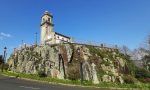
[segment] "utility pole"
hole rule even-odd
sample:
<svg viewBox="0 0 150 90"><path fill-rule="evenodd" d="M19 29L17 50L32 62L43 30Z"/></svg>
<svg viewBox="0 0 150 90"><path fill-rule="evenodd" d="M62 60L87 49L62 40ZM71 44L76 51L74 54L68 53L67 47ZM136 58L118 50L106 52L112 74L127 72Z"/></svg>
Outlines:
<svg viewBox="0 0 150 90"><path fill-rule="evenodd" d="M37 45L37 31L35 34L35 45Z"/></svg>
<svg viewBox="0 0 150 90"><path fill-rule="evenodd" d="M21 47L23 44L23 39L21 42Z"/></svg>
<svg viewBox="0 0 150 90"><path fill-rule="evenodd" d="M21 40L21 50L23 47L23 40Z"/></svg>

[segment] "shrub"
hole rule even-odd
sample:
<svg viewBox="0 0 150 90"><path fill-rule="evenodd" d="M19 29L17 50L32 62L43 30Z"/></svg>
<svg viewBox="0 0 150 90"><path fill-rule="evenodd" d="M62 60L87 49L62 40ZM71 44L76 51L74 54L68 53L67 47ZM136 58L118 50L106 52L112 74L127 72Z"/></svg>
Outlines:
<svg viewBox="0 0 150 90"><path fill-rule="evenodd" d="M44 71L38 71L38 76L41 77L47 77L47 76Z"/></svg>
<svg viewBox="0 0 150 90"><path fill-rule="evenodd" d="M149 72L144 69L139 68L139 70L138 68L135 72L135 77L138 78L150 78L150 72Z"/></svg>
<svg viewBox="0 0 150 90"><path fill-rule="evenodd" d="M145 80L144 78L144 81L150 83L150 78L146 78Z"/></svg>
<svg viewBox="0 0 150 90"><path fill-rule="evenodd" d="M4 65L3 69L6 70L8 70L9 66L8 64L4 64Z"/></svg>
<svg viewBox="0 0 150 90"><path fill-rule="evenodd" d="M78 80L80 77L79 64L77 63L74 63L70 64L67 71L68 73L68 79L73 80Z"/></svg>
<svg viewBox="0 0 150 90"><path fill-rule="evenodd" d="M123 77L125 83L129 84L133 84L135 81L133 77L129 75Z"/></svg>

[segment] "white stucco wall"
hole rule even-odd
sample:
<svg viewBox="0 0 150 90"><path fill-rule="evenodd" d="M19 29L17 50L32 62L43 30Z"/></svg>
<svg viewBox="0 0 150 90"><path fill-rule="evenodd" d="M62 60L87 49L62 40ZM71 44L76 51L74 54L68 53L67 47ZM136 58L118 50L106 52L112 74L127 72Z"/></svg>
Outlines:
<svg viewBox="0 0 150 90"><path fill-rule="evenodd" d="M70 42L70 39L62 36L60 35L55 34L56 43L66 42Z"/></svg>

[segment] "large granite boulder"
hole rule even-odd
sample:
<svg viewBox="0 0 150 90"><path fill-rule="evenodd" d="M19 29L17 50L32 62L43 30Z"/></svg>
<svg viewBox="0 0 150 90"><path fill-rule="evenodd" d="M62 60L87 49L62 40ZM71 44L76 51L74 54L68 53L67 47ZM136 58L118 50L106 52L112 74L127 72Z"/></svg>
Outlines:
<svg viewBox="0 0 150 90"><path fill-rule="evenodd" d="M56 44L58 45L53 45L33 46L27 46L23 48L19 49L16 49L9 58L8 62L9 66L9 69L15 72L25 73L32 74L36 74L40 71L44 72L47 76L49 76L53 78L66 79L80 80L80 64L82 61L83 65L82 66L84 78L82 79L86 80L91 81L95 84L97 84L102 81L103 82L118 82L122 83L124 82L123 78L122 78L124 74L123 72L124 68L126 68L127 64L126 60L122 57L117 49L102 47L93 46L80 44ZM78 48L80 48L80 52L77 52Z"/></svg>

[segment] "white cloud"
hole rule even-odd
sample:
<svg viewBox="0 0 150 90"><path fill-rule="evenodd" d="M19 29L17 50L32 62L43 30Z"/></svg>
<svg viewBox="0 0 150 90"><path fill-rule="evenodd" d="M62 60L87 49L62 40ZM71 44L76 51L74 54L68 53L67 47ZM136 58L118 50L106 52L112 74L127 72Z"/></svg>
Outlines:
<svg viewBox="0 0 150 90"><path fill-rule="evenodd" d="M1 31L0 36L7 37L12 37L10 36L12 35L8 34L2 32Z"/></svg>
<svg viewBox="0 0 150 90"><path fill-rule="evenodd" d="M3 38L4 37L0 36L0 40L3 40Z"/></svg>
<svg viewBox="0 0 150 90"><path fill-rule="evenodd" d="M7 33L0 32L0 40L4 40L2 39L7 38L13 37L9 34Z"/></svg>

